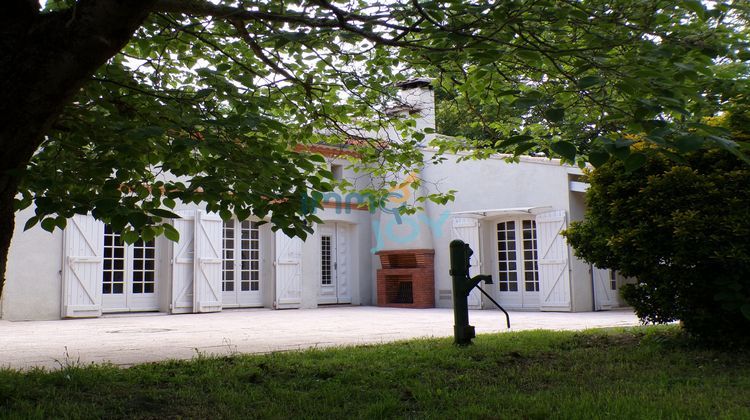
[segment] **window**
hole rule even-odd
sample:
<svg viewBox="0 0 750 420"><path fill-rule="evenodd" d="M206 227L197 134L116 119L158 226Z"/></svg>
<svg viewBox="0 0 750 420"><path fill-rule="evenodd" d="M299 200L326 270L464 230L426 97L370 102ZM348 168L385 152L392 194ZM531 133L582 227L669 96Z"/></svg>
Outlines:
<svg viewBox="0 0 750 420"><path fill-rule="evenodd" d="M523 247L524 281L526 291L539 291L539 276L537 252L536 224L534 220L522 220L523 238Z"/></svg>
<svg viewBox="0 0 750 420"><path fill-rule="evenodd" d="M239 291L243 292L259 290L260 280L260 236L257 222L229 220L224 222L223 229L223 250L222 273L222 291L227 292Z"/></svg>
<svg viewBox="0 0 750 420"><path fill-rule="evenodd" d="M611 290L617 290L617 278L616 271L612 270L610 270L610 284Z"/></svg>
<svg viewBox="0 0 750 420"><path fill-rule="evenodd" d="M103 270L103 279L102 294L122 294L124 291L125 275L125 245L121 240L119 233L114 232L110 226L106 224L105 228L104 247Z"/></svg>
<svg viewBox="0 0 750 420"><path fill-rule="evenodd" d="M132 293L153 293L155 284L155 272L154 267L155 245L153 240L146 242L139 240L133 246L133 263Z"/></svg>
<svg viewBox="0 0 750 420"><path fill-rule="evenodd" d="M110 226L106 224L104 236L103 278L102 293L106 295L124 294L127 286L133 294L155 293L155 240L145 242L140 239L131 246L125 245L118 232L113 231ZM126 271L126 266L130 271L130 277ZM126 286L128 279L130 284Z"/></svg>
<svg viewBox="0 0 750 420"><path fill-rule="evenodd" d="M523 290L529 292L539 292L539 277L537 243L536 224L534 220L523 220L519 221L508 221L497 223L498 281L499 290L503 292L519 292L519 278L523 279Z"/></svg>
<svg viewBox="0 0 750 420"><path fill-rule="evenodd" d="M516 252L515 225L514 221L497 223L498 259L498 275L500 291L518 291Z"/></svg>
<svg viewBox="0 0 750 420"><path fill-rule="evenodd" d="M332 285L332 256L331 241L332 237L329 235L322 235L321 238L321 285Z"/></svg>
<svg viewBox="0 0 750 420"><path fill-rule="evenodd" d="M342 180L343 178L343 165L339 164L331 164L331 171L334 180Z"/></svg>

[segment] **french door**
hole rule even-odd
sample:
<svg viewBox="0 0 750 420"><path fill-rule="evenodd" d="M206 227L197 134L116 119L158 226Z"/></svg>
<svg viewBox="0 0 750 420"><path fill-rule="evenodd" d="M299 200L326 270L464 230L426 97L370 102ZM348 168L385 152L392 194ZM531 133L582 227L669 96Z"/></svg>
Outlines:
<svg viewBox="0 0 750 420"><path fill-rule="evenodd" d="M349 270L349 234L347 225L338 223L331 223L320 226L318 230L319 234L320 255L319 304L340 304L351 303L351 298L349 282Z"/></svg>
<svg viewBox="0 0 750 420"><path fill-rule="evenodd" d="M158 294L156 266L156 249L154 240L148 241L139 240L131 245L125 244L121 239L120 234L112 230L111 226L105 225L104 232L103 265L102 278L102 312L111 312L144 311L158 310Z"/></svg>
<svg viewBox="0 0 750 420"><path fill-rule="evenodd" d="M222 292L222 307L245 307L262 306L260 254L260 234L257 222L249 221L232 220L224 221L223 230Z"/></svg>
<svg viewBox="0 0 750 420"><path fill-rule="evenodd" d="M497 222L496 227L496 268L498 282L497 290L502 305L512 308L539 308L539 271L538 266L536 222L532 219L516 219Z"/></svg>

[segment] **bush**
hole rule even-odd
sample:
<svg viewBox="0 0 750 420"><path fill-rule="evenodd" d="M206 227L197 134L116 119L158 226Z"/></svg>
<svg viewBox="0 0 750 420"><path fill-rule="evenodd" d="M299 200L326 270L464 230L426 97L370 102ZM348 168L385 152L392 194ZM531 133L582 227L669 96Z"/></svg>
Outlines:
<svg viewBox="0 0 750 420"><path fill-rule="evenodd" d="M685 164L677 164L660 156L650 157L644 168L628 174L621 162L609 162L590 173L586 216L583 221L572 223L566 235L578 256L598 266L616 270L625 276L637 278L637 283L621 288L623 296L633 307L643 321L658 323L681 320L686 331L708 342L730 344L748 340L750 329L750 166L726 152L716 150L704 151L688 154Z"/></svg>

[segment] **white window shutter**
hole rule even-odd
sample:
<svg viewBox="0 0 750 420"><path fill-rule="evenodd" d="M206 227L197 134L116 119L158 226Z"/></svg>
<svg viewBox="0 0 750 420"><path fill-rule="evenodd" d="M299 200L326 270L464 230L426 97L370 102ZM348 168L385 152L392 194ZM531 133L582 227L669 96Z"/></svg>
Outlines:
<svg viewBox="0 0 750 420"><path fill-rule="evenodd" d="M545 311L571 311L570 277L569 268L569 249L565 239L560 232L567 227L565 210L556 210L540 214L536 218L538 259L540 290L540 310Z"/></svg>
<svg viewBox="0 0 750 420"><path fill-rule="evenodd" d="M179 232L179 238L178 242L172 244L173 249L172 256L172 287L170 313L193 313L193 308L194 240L195 210L185 210L176 212L181 218L172 220L173 227Z"/></svg>
<svg viewBox="0 0 750 420"><path fill-rule="evenodd" d="M452 239L459 239L470 246L473 251L470 261L470 268L469 273L472 277L481 273L481 261L480 238L479 222L476 218L454 217L452 221ZM481 308L482 304L482 300L479 290L475 288L470 292L468 299L468 304L470 308Z"/></svg>
<svg viewBox="0 0 750 420"><path fill-rule="evenodd" d="M70 219L64 232L63 249L63 271L62 275L63 287L63 294L62 317L76 318L81 317L95 317L101 315L102 286L104 229L104 224L98 221L89 215L75 215Z"/></svg>
<svg viewBox="0 0 750 420"><path fill-rule="evenodd" d="M280 230L275 233L275 258L276 280L276 295L275 306L277 309L292 308L298 308L301 304L301 280L302 258L302 247L303 241L297 237L289 237Z"/></svg>
<svg viewBox="0 0 750 420"><path fill-rule="evenodd" d="M194 235L194 263L193 294L193 312L217 312L222 310L222 292L221 288L222 274L222 239L223 221L218 215L198 210L195 214Z"/></svg>

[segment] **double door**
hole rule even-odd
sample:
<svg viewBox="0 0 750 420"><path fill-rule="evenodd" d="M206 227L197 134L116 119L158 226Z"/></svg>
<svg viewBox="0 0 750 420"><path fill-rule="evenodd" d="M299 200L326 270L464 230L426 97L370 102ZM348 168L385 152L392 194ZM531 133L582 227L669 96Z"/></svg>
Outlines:
<svg viewBox="0 0 750 420"><path fill-rule="evenodd" d="M148 241L139 240L131 245L125 244L121 239L119 233L115 232L107 225L104 229L103 263L102 278L102 312L150 311L158 310L158 297L156 267L156 249L154 240Z"/></svg>
<svg viewBox="0 0 750 420"><path fill-rule="evenodd" d="M537 230L535 219L516 219L500 221L496 223L496 247L495 262L498 293L500 303L508 308L531 309L538 309L540 305L540 276L538 263Z"/></svg>
<svg viewBox="0 0 750 420"><path fill-rule="evenodd" d="M262 306L261 283L260 231L257 222L247 220L241 221L232 219L223 222L222 237L222 306L226 308L237 307L249 307Z"/></svg>
<svg viewBox="0 0 750 420"><path fill-rule="evenodd" d="M346 304L351 303L350 279L351 271L349 260L350 237L348 225L340 223L329 223L319 226L320 267L318 304Z"/></svg>

